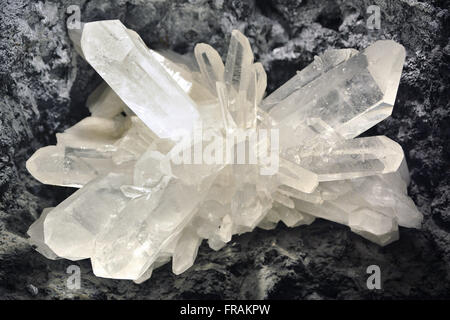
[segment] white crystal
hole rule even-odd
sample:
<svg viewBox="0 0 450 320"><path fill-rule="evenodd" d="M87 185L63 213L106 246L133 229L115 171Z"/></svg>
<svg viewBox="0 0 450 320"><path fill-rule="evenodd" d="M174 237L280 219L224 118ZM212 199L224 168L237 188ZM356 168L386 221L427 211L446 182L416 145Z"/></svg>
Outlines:
<svg viewBox="0 0 450 320"><path fill-rule="evenodd" d="M129 125L128 119L119 115L113 119L94 117L87 117L61 134L57 134L57 145L44 147L36 151L30 159L26 162L26 166L29 172L37 179L43 183L62 186L81 187L98 176L112 172L122 173L131 172L130 164L124 163L115 163L113 157L119 149L114 145Z"/></svg>
<svg viewBox="0 0 450 320"><path fill-rule="evenodd" d="M279 123L280 130L287 129L307 117L320 118L327 123L340 134L346 138L353 138L391 115L405 57L405 51L402 46L390 40L382 40L375 43L361 53L349 55L350 57L333 68L318 71L311 76L296 76L295 84L289 81L286 85L288 89L276 99L269 96L266 105L273 105L269 112L273 119ZM311 69L319 69L313 64Z"/></svg>
<svg viewBox="0 0 450 320"><path fill-rule="evenodd" d="M178 239L174 254L173 255L173 272L177 275L182 273L193 265L200 245L202 240L196 233L195 231L190 228L186 228L180 238Z"/></svg>
<svg viewBox="0 0 450 320"><path fill-rule="evenodd" d="M106 176L95 179L73 194L52 210L48 214L44 222L44 227L45 243L60 257L73 260L89 258L93 255L96 238L112 220L117 218L117 216L125 206L129 199L122 194L119 186L132 183L130 175L123 175L111 173Z"/></svg>
<svg viewBox="0 0 450 320"><path fill-rule="evenodd" d="M36 247L36 250L47 258L54 260L59 258L50 248L45 242L44 229L44 222L48 214L53 208L45 208L38 219L29 227L27 233L30 237L30 244Z"/></svg>
<svg viewBox="0 0 450 320"><path fill-rule="evenodd" d="M29 229L30 242L41 253L50 259L63 258L74 260L90 258L94 273L100 277L131 280L140 284L151 277L154 270L172 259L172 271L179 275L193 265L203 238L212 250L220 250L236 235L258 227L269 230L275 228L280 221L289 227L311 224L318 217L347 225L354 232L379 245L386 245L399 238L398 226L419 228L423 217L407 194L409 175L402 149L397 143L384 136L354 138L391 114L404 60L404 48L392 41L378 41L360 53L352 49L328 50L264 100L267 77L262 65L254 60L249 41L241 32L233 30L225 63L217 52L206 43L195 46L195 58L164 51L158 52L148 49L136 33L127 29L117 20L85 23L82 35L72 34L85 58L105 80L89 97L87 105L92 115L57 136L57 145L40 148L27 162L27 168L34 177L43 183L81 188L55 208L45 209L41 216ZM234 139L233 135L248 130L253 133L262 130L274 130L275 140L265 136L248 150L257 160L273 151L278 157L277 170L265 176L270 164L265 162L235 164L236 152L224 163L219 155L251 145L251 135ZM198 153L208 141L223 138L227 142Z"/></svg>
<svg viewBox="0 0 450 320"><path fill-rule="evenodd" d="M177 138L184 134L191 132L194 122L198 117L198 112L194 101L183 90L161 62L145 45L141 39L136 37L124 27L120 21L116 20L86 23L84 27L81 44L85 58L135 114L154 132L161 138Z"/></svg>
<svg viewBox="0 0 450 320"><path fill-rule="evenodd" d="M372 137L358 138L343 141L331 147L319 143L313 148L288 150L283 156L302 167L307 169L317 174L319 181L341 180L377 174L395 172L400 166L404 157L402 148L395 142L384 136L376 136Z"/></svg>

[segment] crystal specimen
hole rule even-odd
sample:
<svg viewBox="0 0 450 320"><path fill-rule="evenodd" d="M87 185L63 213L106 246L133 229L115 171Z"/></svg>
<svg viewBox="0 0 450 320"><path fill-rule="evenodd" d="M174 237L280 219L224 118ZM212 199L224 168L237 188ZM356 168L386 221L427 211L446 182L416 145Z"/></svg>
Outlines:
<svg viewBox="0 0 450 320"><path fill-rule="evenodd" d="M138 36L124 27L119 21L115 21L102 21L95 23L88 23L84 26L81 45L85 58L125 103L130 109L134 111L147 126L161 138L176 137L190 131L191 125L199 115L194 102L183 89L174 77L176 70L171 70L174 74L165 69L164 63L149 50Z"/></svg>
<svg viewBox="0 0 450 320"><path fill-rule="evenodd" d="M148 280L154 269L172 260L173 273L179 274L191 268L204 238L213 250L220 250L234 235L260 228L273 230L280 220L289 227L311 224L316 217L347 225L354 232L381 246L399 239L398 226L419 228L423 217L407 194L409 175L402 148L386 136L356 137L391 114L405 56L404 47L390 40L377 41L360 53L353 49L328 50L265 99L267 76L261 64L255 62L248 39L236 29L232 32L225 64L217 52L208 44L196 44L194 56L181 56L169 51L157 52L146 47L138 35L116 20L86 23L75 45L87 61L105 80L86 101L92 115L57 136L57 145L40 148L27 162L27 169L38 181L48 184L80 188L55 208L47 208L29 230L30 240L40 253L51 259L62 258L73 260L90 258L96 276L132 280L138 283Z"/></svg>

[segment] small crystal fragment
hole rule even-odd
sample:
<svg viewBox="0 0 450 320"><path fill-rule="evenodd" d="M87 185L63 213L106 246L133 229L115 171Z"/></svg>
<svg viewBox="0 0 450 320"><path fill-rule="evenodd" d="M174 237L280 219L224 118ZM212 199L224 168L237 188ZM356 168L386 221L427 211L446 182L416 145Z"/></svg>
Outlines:
<svg viewBox="0 0 450 320"><path fill-rule="evenodd" d="M202 240L195 232L194 230L187 228L178 240L173 257L173 270L174 274L179 275L185 271L193 265L200 245Z"/></svg>
<svg viewBox="0 0 450 320"><path fill-rule="evenodd" d="M30 237L30 244L36 247L36 250L47 258L53 260L58 259L58 257L50 248L45 242L44 232L44 228L43 224L48 214L53 208L45 208L42 213L40 217L29 227L27 233Z"/></svg>

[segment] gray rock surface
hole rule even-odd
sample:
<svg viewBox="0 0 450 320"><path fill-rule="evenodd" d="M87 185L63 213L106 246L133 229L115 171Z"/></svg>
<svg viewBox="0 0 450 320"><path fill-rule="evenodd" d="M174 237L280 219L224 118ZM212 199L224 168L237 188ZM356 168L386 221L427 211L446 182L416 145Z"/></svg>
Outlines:
<svg viewBox="0 0 450 320"><path fill-rule="evenodd" d="M450 83L449 4L444 0L421 2L410 0L377 1L337 0L310 1L266 0L262 1L194 0L189 1L135 0L64 0L58 1L1 0L0 12L0 299L43 299L62 298L91 299L252 298L321 299L450 298ZM26 230L44 207L56 205L74 190L42 185L31 177L25 169L25 161L38 147L55 143L55 135L89 114L83 103L100 80L93 70L76 54L68 38L65 23L67 18L66 9L71 3L80 5L82 20L120 19L129 27L136 30L151 48L170 48L182 53L191 51L196 42L209 43L224 53L230 31L237 27L249 37L257 59L263 62L269 76L269 90L273 90L313 60L313 56L328 48L363 48L377 39L393 39L403 44L408 52L393 116L366 134L385 134L403 145L413 178L408 191L426 218L421 230L402 229L399 241L381 248L352 233L344 226L320 220L308 226L289 229L281 225L274 231L261 230L233 238L232 243L216 253L203 244L194 267L179 276L172 275L170 264L156 270L150 280L139 286L131 282L96 278L93 274L89 262L49 261L33 250L26 241ZM366 27L366 9L371 3L381 6L381 30L369 31ZM368 290L366 268L370 265L380 265L382 277L382 290ZM81 289L68 290L66 268L72 264L81 266Z"/></svg>

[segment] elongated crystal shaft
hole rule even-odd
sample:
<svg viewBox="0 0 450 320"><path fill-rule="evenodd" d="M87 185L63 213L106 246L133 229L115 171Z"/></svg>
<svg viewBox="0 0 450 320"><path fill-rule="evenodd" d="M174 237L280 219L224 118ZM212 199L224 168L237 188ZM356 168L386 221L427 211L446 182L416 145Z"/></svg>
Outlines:
<svg viewBox="0 0 450 320"><path fill-rule="evenodd" d="M138 39L128 31L120 21L115 20L86 23L84 27L81 44L85 58L125 103L153 131L161 138L176 138L192 131L193 125L198 116L198 112L194 102L172 77L151 50L146 47L142 40Z"/></svg>

